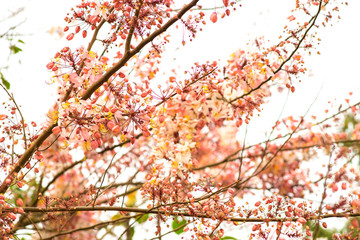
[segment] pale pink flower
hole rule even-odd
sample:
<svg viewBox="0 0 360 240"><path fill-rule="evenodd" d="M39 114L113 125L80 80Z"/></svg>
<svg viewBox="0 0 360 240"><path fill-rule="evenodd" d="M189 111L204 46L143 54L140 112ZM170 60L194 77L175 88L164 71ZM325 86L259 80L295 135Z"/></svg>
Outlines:
<svg viewBox="0 0 360 240"><path fill-rule="evenodd" d="M106 3L108 2L106 2L101 4L98 0L93 1L95 2L97 6L96 6L95 10L94 15L100 15L105 19L109 18L108 17L108 12L109 14L108 8Z"/></svg>

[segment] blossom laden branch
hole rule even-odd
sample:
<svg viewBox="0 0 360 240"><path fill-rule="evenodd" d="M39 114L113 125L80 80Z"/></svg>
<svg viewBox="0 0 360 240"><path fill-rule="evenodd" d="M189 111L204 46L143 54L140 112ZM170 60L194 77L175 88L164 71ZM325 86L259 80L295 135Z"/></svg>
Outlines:
<svg viewBox="0 0 360 240"><path fill-rule="evenodd" d="M297 45L287 58L280 64L280 66L272 73L276 74L282 70L285 64L289 62L297 51L298 51L301 45L304 41L308 35L309 31L315 26L316 19L317 19L321 11L322 5L322 1L320 1L318 8L318 10L311 20L313 20L309 26L304 33L302 37L299 41ZM259 84L257 87L253 88L248 92L247 92L240 96L235 98L228 101L230 103L234 103L234 102L247 96L258 90L267 83L273 79L273 78L271 75L269 78Z"/></svg>
<svg viewBox="0 0 360 240"><path fill-rule="evenodd" d="M123 58L104 74L98 81L88 88L86 92L80 97L85 100L89 98L93 93L96 90L114 74L125 65L125 64L129 59L135 55L149 43L152 41L161 34L165 32L168 28L178 21L181 17L197 4L199 0L194 0L189 3L190 4L185 5L182 9L176 16L172 18L160 28L155 31L148 37L139 43L132 51L128 51L124 54Z"/></svg>
<svg viewBox="0 0 360 240"><path fill-rule="evenodd" d="M136 48L130 52L126 52L121 60L105 73L100 79L87 89L85 93L80 97L85 100L86 100L105 82L122 67L124 66L129 59L135 55L144 47L158 36L167 30L171 26L176 22L187 12L198 3L199 0L193 0L179 11L176 17L172 18L159 29L157 30L148 37L138 44ZM23 154L14 168L8 175L0 187L0 194L4 194L7 190L14 179L16 174L22 169L33 154L52 133L52 131L57 125L57 123L53 123L44 130L39 136Z"/></svg>
<svg viewBox="0 0 360 240"><path fill-rule="evenodd" d="M29 147L23 155L13 154L14 165L8 164L11 160L11 141L15 131L17 139L22 138L21 122L11 126L0 125L9 137L0 139L0 157L5 157L1 166L8 175L0 187L0 207L2 211L0 218L0 237L11 237L22 230L31 231L36 230L42 239L61 238L106 238L117 230L117 226L122 225L123 231L120 236L129 237L138 224L151 225L150 221L156 218L154 233L159 239L167 235L163 227L179 215L190 225L184 229L196 239L220 239L224 237L224 226L228 220L236 225L245 222L254 223L250 238L265 236L271 238L310 236L313 232L301 228L306 222L325 223L323 216L344 218L358 214L360 207L358 179L360 175L352 165L359 151L360 125L356 115L360 107L349 104L352 113L339 109L337 113L317 123L310 122L301 117L278 118L266 140L249 146L247 130L243 139L238 138L244 129L243 120L248 125L256 111L261 112L267 98L274 94L274 85L278 84L279 92L286 86L291 92L295 91L293 78L307 70L301 54L302 49L312 51L316 33L309 35L320 19L320 9L324 14L324 27L338 8L329 9L329 0L297 1L295 10L312 18L303 24L291 22L284 30L289 37L283 38L266 49L261 37L255 41L253 51L237 50L223 67L216 61L195 64L182 75L177 73L178 69L167 69L162 76L161 59L170 41L168 30L178 22L183 26L183 34L192 41L201 24L218 22L217 15L222 11L222 18L230 15L231 10L235 11L239 1L223 0L224 8L218 8L208 15L202 11L197 1L189 1L180 10L173 0L148 1L81 1L65 19L69 25L64 30L75 29L66 39L71 41L79 31L85 39L90 27L93 33L87 48L83 47L71 50L68 46L61 49L46 67L56 75L50 80L59 84L59 97L48 113L49 120L38 136L29 134ZM315 162L323 154L333 154L334 164L322 167L314 175L303 161ZM315 196L321 199L320 206L307 200L307 192L316 192L322 182L327 196ZM332 120L337 126L343 113L345 126L338 133L328 120ZM331 194L337 191L348 197L337 199L333 205L329 203ZM104 222L102 216L105 211L115 212L110 221ZM263 195L257 201L252 198L245 204L247 193ZM99 49L93 49L96 41L103 46ZM100 31L106 28L109 32L103 37ZM104 234L97 231L109 225ZM0 113L0 122L8 117ZM296 19L293 15L288 18L289 22ZM269 84L275 78L280 81ZM16 116L5 121L14 121Z"/></svg>
<svg viewBox="0 0 360 240"><path fill-rule="evenodd" d="M108 206L109 207L97 206L94 207L90 206L79 206L68 209L69 208L65 208L56 207L50 208L26 207L22 208L26 214L27 213L45 212L49 213L54 212L71 212L94 211L108 211L125 212L129 212L145 214L149 213L152 214L160 214L165 215L169 214L175 216L179 216L201 218L211 218L211 216L201 213L194 215L187 212L180 212L182 211L172 213L162 210L153 210L137 208ZM287 218L250 218L228 217L227 219L233 222L275 222L292 221L296 222L299 217ZM320 216L314 215L307 218L308 221L313 220L329 218L355 217L360 216L360 213L355 213L351 211L346 211L330 214L323 214ZM11 208L7 209L3 209L4 212L12 212L17 210L17 208ZM133 218L137 216L127 216L123 219Z"/></svg>

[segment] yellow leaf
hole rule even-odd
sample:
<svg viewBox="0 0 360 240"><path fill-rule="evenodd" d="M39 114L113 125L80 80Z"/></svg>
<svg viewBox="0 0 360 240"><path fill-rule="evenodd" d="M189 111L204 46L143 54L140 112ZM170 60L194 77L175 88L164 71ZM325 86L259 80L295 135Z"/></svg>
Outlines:
<svg viewBox="0 0 360 240"><path fill-rule="evenodd" d="M124 216L118 213L114 215L111 217L111 221L112 219L113 221L119 219L123 217Z"/></svg>
<svg viewBox="0 0 360 240"><path fill-rule="evenodd" d="M135 191L133 192L128 195L128 199L126 203L124 204L129 207L133 207L135 205L136 201L136 199L137 191Z"/></svg>

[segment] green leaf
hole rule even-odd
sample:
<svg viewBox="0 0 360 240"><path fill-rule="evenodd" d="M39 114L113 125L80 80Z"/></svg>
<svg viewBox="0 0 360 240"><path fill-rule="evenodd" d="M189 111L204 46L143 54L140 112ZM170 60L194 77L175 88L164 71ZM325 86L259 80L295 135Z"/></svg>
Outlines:
<svg viewBox="0 0 360 240"><path fill-rule="evenodd" d="M13 51L14 54L18 54L17 53L22 51L22 49L14 45L12 45L11 47L10 45L10 50Z"/></svg>
<svg viewBox="0 0 360 240"><path fill-rule="evenodd" d="M179 235L180 234L184 232L184 228L186 225L187 221L184 219L181 221L179 221L177 217L176 217L174 221L172 223L172 228L173 230L178 229L174 232Z"/></svg>
<svg viewBox="0 0 360 240"><path fill-rule="evenodd" d="M117 220L123 217L125 216L123 215L122 215L118 213L114 215L111 217L112 222L113 221ZM116 223L119 225L125 225L126 223L122 221L123 222Z"/></svg>
<svg viewBox="0 0 360 240"><path fill-rule="evenodd" d="M132 240L134 235L135 231L134 227L132 227L129 229L130 233L130 240Z"/></svg>
<svg viewBox="0 0 360 240"><path fill-rule="evenodd" d="M222 237L221 240L238 240L236 238L228 236L224 236L226 237Z"/></svg>
<svg viewBox="0 0 360 240"><path fill-rule="evenodd" d="M139 218L136 220L139 224L143 223L147 221L149 217L149 214L145 214L143 215Z"/></svg>
<svg viewBox="0 0 360 240"><path fill-rule="evenodd" d="M23 44L25 44L25 42L20 39L18 39L18 43L19 42Z"/></svg>
<svg viewBox="0 0 360 240"><path fill-rule="evenodd" d="M0 71L0 75L2 82L2 84L8 89L10 89L10 83L6 80L1 72Z"/></svg>

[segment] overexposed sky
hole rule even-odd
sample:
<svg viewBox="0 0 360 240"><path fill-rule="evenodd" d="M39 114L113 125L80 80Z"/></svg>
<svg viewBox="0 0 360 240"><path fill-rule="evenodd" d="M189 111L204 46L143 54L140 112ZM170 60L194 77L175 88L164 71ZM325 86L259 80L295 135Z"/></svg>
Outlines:
<svg viewBox="0 0 360 240"><path fill-rule="evenodd" d="M9 11L13 11L20 7L26 8L19 19L25 21L18 29L20 33L29 34L20 38L26 43L22 46L23 52L11 58L9 72L6 72L6 77L11 83L11 90L19 103L23 106L22 110L27 120L43 120L47 110L54 101L56 86L46 84L51 75L45 67L55 53L63 47L69 45L74 48L79 45L87 45L87 42L75 41L68 42L65 38L60 38L55 34L51 35L47 32L54 27L65 27L64 17L71 7L81 1L69 0L56 1L50 0L18 0L4 2L0 11L0 16L6 16ZM291 94L284 115L302 115L320 91L319 97L313 108L315 113L324 108L324 103L335 98L344 99L347 92L353 91L355 99L360 88L360 80L356 70L358 66L357 56L360 56L360 37L357 31L360 21L357 15L360 8L360 1L351 1L347 7L341 9L341 15L342 19L338 22L334 21L334 27L320 28L321 45L318 49L322 52L321 56L308 57L307 68L311 69L312 77L304 76L302 83L297 86L295 94ZM213 24L209 21L198 34L192 43L188 43L183 48L181 44L181 31L174 34L173 41L169 47L169 53L164 54L164 68L178 66L183 69L189 69L194 61L203 62L207 60L227 60L231 53L240 48L246 49L247 42L261 36L276 41L278 36L282 33L283 26L288 24L287 17L292 14L290 10L294 7L296 1L282 0L243 0L241 8L231 14L229 18L219 19L218 24ZM265 108L260 117L274 116L279 113L285 98L284 95L275 99L272 107ZM216 5L220 6L221 1L209 0L200 0L201 4L212 7ZM0 22L0 34L7 26ZM6 50L7 46L0 45L0 51ZM168 61L173 61L170 66L165 65ZM6 58L0 57L0 61L6 61ZM265 122L261 118L255 121ZM22 64L16 63L19 58Z"/></svg>

